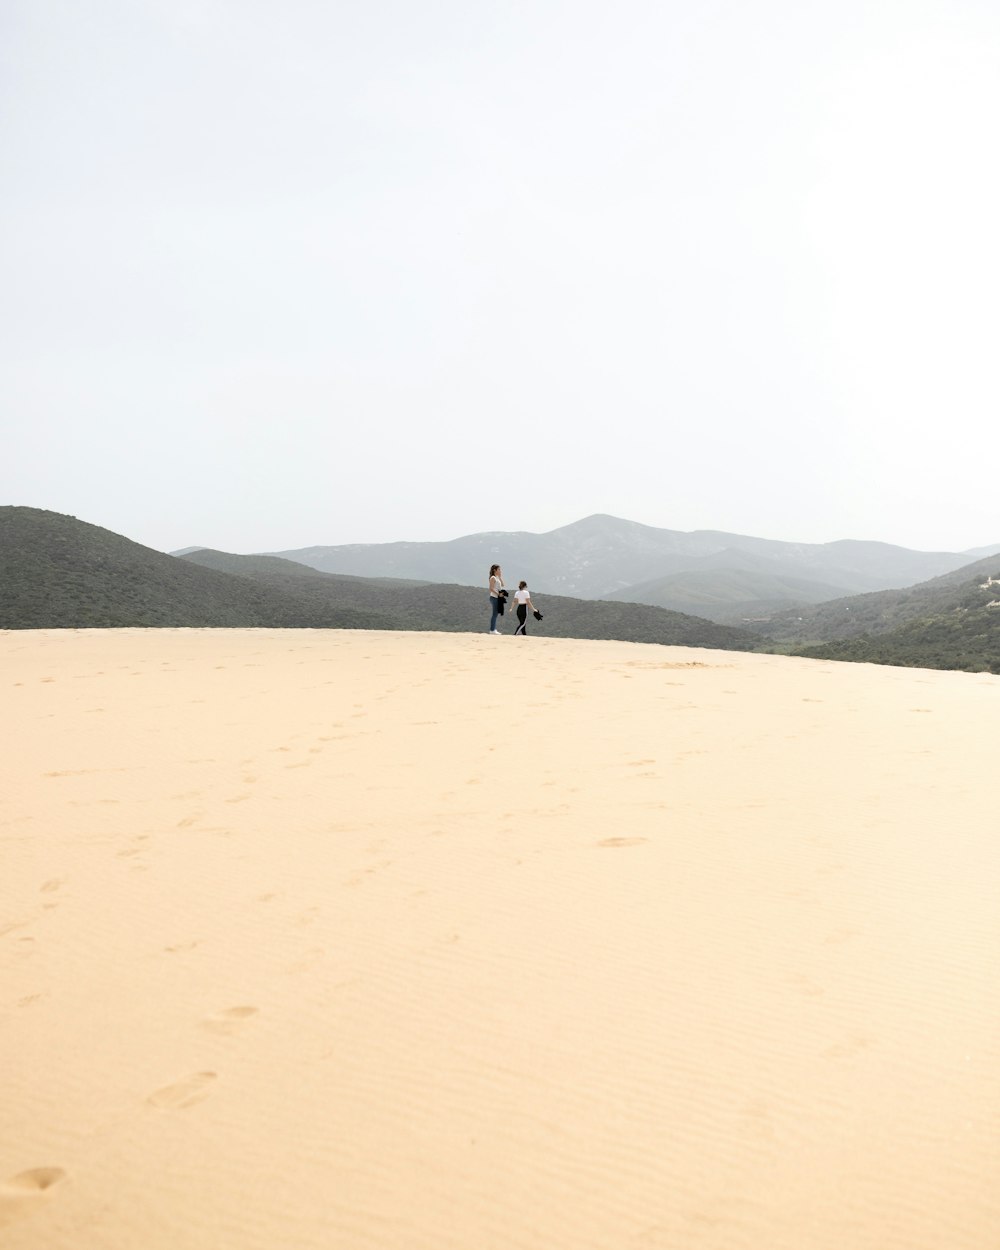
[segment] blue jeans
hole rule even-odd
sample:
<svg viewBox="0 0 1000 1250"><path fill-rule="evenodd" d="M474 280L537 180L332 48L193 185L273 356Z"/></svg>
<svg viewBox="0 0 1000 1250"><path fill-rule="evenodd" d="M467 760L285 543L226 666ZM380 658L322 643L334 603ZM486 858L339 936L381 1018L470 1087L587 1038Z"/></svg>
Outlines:
<svg viewBox="0 0 1000 1250"><path fill-rule="evenodd" d="M490 632L493 632L496 628L499 611L499 607L500 601L498 597L490 596L490 601L492 613L490 627Z"/></svg>

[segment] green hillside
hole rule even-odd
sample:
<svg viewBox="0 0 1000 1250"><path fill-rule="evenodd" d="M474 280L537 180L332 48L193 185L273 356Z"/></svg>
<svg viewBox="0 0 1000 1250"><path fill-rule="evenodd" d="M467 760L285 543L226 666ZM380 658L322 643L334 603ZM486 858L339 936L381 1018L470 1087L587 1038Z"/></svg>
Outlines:
<svg viewBox="0 0 1000 1250"><path fill-rule="evenodd" d="M150 626L291 627L393 628L392 620L326 605L321 613L311 602L284 595L259 582L206 568L148 549L115 533L59 513L30 508L5 506L0 508L0 629Z"/></svg>
<svg viewBox="0 0 1000 1250"><path fill-rule="evenodd" d="M751 626L777 642L793 641L800 644L841 641L892 632L909 623L946 615L961 608L979 606L993 596L978 588L991 577L1000 576L1000 555L993 555L906 589L888 590L840 598L811 607L780 612L768 619L753 622Z"/></svg>
<svg viewBox="0 0 1000 1250"><path fill-rule="evenodd" d="M953 669L1000 674L1000 608L979 607L958 608L946 614L911 622L888 633L797 649L795 653L808 657L937 669Z"/></svg>
<svg viewBox="0 0 1000 1250"><path fill-rule="evenodd" d="M797 646L794 653L812 657L923 667L1000 673L1000 556L990 556L962 569L906 591L864 596L842 602L840 613L849 619L840 628L862 629L856 635L818 644Z"/></svg>

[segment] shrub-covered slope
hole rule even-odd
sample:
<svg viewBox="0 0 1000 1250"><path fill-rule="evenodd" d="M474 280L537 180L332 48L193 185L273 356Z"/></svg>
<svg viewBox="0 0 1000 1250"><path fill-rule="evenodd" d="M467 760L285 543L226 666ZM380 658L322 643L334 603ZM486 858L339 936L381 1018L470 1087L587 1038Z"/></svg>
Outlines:
<svg viewBox="0 0 1000 1250"><path fill-rule="evenodd" d="M127 626L261 626L392 627L392 622L326 604L320 612L315 604L279 593L264 583L210 569L154 551L113 532L63 514L31 508L0 506L0 628L120 627Z"/></svg>

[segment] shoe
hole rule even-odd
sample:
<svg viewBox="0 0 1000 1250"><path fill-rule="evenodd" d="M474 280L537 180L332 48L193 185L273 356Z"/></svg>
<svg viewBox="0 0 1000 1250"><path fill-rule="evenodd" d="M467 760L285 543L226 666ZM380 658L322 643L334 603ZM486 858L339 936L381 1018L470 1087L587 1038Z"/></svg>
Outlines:
<svg viewBox="0 0 1000 1250"><path fill-rule="evenodd" d="M491 631L488 631L493 635L498 635L502 633L502 631L497 630L499 629L495 629Z"/></svg>

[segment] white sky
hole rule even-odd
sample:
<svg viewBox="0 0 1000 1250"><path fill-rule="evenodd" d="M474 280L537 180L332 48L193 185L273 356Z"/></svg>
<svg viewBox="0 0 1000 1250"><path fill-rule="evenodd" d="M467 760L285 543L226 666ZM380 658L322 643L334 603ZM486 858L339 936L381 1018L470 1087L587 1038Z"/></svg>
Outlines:
<svg viewBox="0 0 1000 1250"><path fill-rule="evenodd" d="M715 528L811 543L853 536L954 551L1000 540L996 474L1000 409L1000 5L972 0L616 0L438 0L5 0L0 11L0 412L0 500L69 512L163 550L198 543L242 552L325 543L442 539L480 530L546 530L598 511L672 529Z"/></svg>

